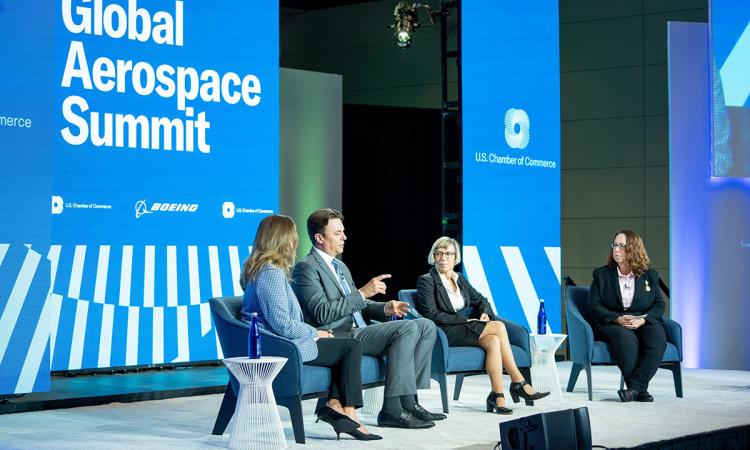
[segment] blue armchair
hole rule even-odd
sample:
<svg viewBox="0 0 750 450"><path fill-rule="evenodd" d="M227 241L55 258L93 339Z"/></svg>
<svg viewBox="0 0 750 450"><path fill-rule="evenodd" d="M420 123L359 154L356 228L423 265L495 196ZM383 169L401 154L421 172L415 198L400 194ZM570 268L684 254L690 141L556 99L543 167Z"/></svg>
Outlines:
<svg viewBox="0 0 750 450"><path fill-rule="evenodd" d="M588 398L592 401L592 380L591 365L614 365L608 346L604 341L596 341L589 321L588 308L589 286L566 286L565 291L566 316L570 357L573 363L566 392L572 392L581 370L585 369L587 375L588 389ZM682 350L682 333L680 324L664 316L663 320L667 339L667 345L660 367L670 370L673 374L676 396L683 397L681 372ZM623 383L621 379L621 389Z"/></svg>
<svg viewBox="0 0 750 450"><path fill-rule="evenodd" d="M289 339L263 332L261 343L263 355L284 357L288 360L273 382L274 395L278 405L285 407L289 410L296 443L305 444L305 436L301 400L327 397L331 379L331 372L329 368L304 365L297 349ZM211 298L209 304L217 333L225 358L247 356L247 338L249 331L249 324L239 319L242 306L242 296L233 297ZM223 434L234 412L239 390L238 382L230 372L230 376L212 434L217 435ZM379 386L384 385L385 373L385 362L379 358L363 356L361 370L363 388Z"/></svg>
<svg viewBox="0 0 750 450"><path fill-rule="evenodd" d="M433 349L431 377L439 383L443 410L447 414L449 410L447 395L447 374L456 374L453 399L458 401L465 376L485 374L485 353L483 349L477 346L461 347L449 347L446 333L441 329L437 327L437 339ZM531 382L531 357L528 330L513 322L501 319L507 329L515 362L527 381ZM408 303L411 310L407 318L411 319L424 317L417 311L415 300L417 290L400 290L398 295L399 300Z"/></svg>

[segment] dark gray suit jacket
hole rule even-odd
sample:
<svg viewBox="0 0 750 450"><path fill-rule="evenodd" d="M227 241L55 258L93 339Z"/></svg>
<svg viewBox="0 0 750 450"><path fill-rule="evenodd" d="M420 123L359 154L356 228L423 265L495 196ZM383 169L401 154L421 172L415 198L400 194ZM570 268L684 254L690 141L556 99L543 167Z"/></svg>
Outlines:
<svg viewBox="0 0 750 450"><path fill-rule="evenodd" d="M355 286L350 272L347 266L339 260L340 267L352 293L345 296L342 288L332 271L317 251L313 248L308 255L295 265L292 278L292 287L302 307L306 322L315 327L322 330L332 329L336 336L350 335L352 327L352 312L361 311L366 320L377 320L382 322L386 320L384 309L385 303L363 299Z"/></svg>
<svg viewBox="0 0 750 450"><path fill-rule="evenodd" d="M592 283L590 287L589 300L589 313L595 322L603 324L612 322L622 315L638 315L647 314L646 320L650 323L661 323L665 308L665 303L661 294L658 283L659 277L657 271L649 268L643 275L637 277L635 281L633 302L630 308L626 310L623 305L619 282L619 278L616 267L603 266L594 270Z"/></svg>
<svg viewBox="0 0 750 450"><path fill-rule="evenodd" d="M447 291L443 285L437 270L433 267L428 274L420 276L417 283L416 309L424 316L432 320L438 325L444 326L465 323L470 317L455 312L449 298ZM469 306L473 307L473 318L478 318L485 312L494 321L495 317L491 306L486 298L469 284L463 276L459 274L457 283L465 302L465 307Z"/></svg>

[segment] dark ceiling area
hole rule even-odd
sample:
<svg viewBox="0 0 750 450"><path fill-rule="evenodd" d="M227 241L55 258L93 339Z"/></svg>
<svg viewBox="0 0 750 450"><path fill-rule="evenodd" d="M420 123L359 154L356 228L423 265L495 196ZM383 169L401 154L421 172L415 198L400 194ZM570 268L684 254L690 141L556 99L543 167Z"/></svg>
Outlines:
<svg viewBox="0 0 750 450"><path fill-rule="evenodd" d="M280 0L280 7L283 8L301 11L309 11L321 9L337 7L369 2L374 0Z"/></svg>

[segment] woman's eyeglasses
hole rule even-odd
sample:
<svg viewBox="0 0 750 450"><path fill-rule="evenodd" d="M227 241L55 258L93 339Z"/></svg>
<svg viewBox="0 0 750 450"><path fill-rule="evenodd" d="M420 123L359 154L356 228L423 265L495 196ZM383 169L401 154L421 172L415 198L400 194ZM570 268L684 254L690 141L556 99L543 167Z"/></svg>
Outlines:
<svg viewBox="0 0 750 450"><path fill-rule="evenodd" d="M435 258L439 258L444 256L448 258L451 258L455 256L455 252L450 252L436 251L434 254Z"/></svg>
<svg viewBox="0 0 750 450"><path fill-rule="evenodd" d="M625 250L626 248L626 244L622 243L614 243L610 244L610 246L613 250L618 248L622 250Z"/></svg>

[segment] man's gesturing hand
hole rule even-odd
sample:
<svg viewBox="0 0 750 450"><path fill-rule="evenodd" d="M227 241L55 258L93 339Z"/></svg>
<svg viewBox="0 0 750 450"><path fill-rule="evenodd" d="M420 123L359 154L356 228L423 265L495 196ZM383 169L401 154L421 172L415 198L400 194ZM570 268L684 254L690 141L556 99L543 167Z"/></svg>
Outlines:
<svg viewBox="0 0 750 450"><path fill-rule="evenodd" d="M408 303L395 300L392 300L385 304L385 313L387 316L391 316L395 314L398 318L403 318L410 310Z"/></svg>
<svg viewBox="0 0 750 450"><path fill-rule="evenodd" d="M382 274L373 278L364 286L359 289L364 298L369 298L377 294L384 294L386 291L386 284L382 280L390 278L392 276L389 274Z"/></svg>

